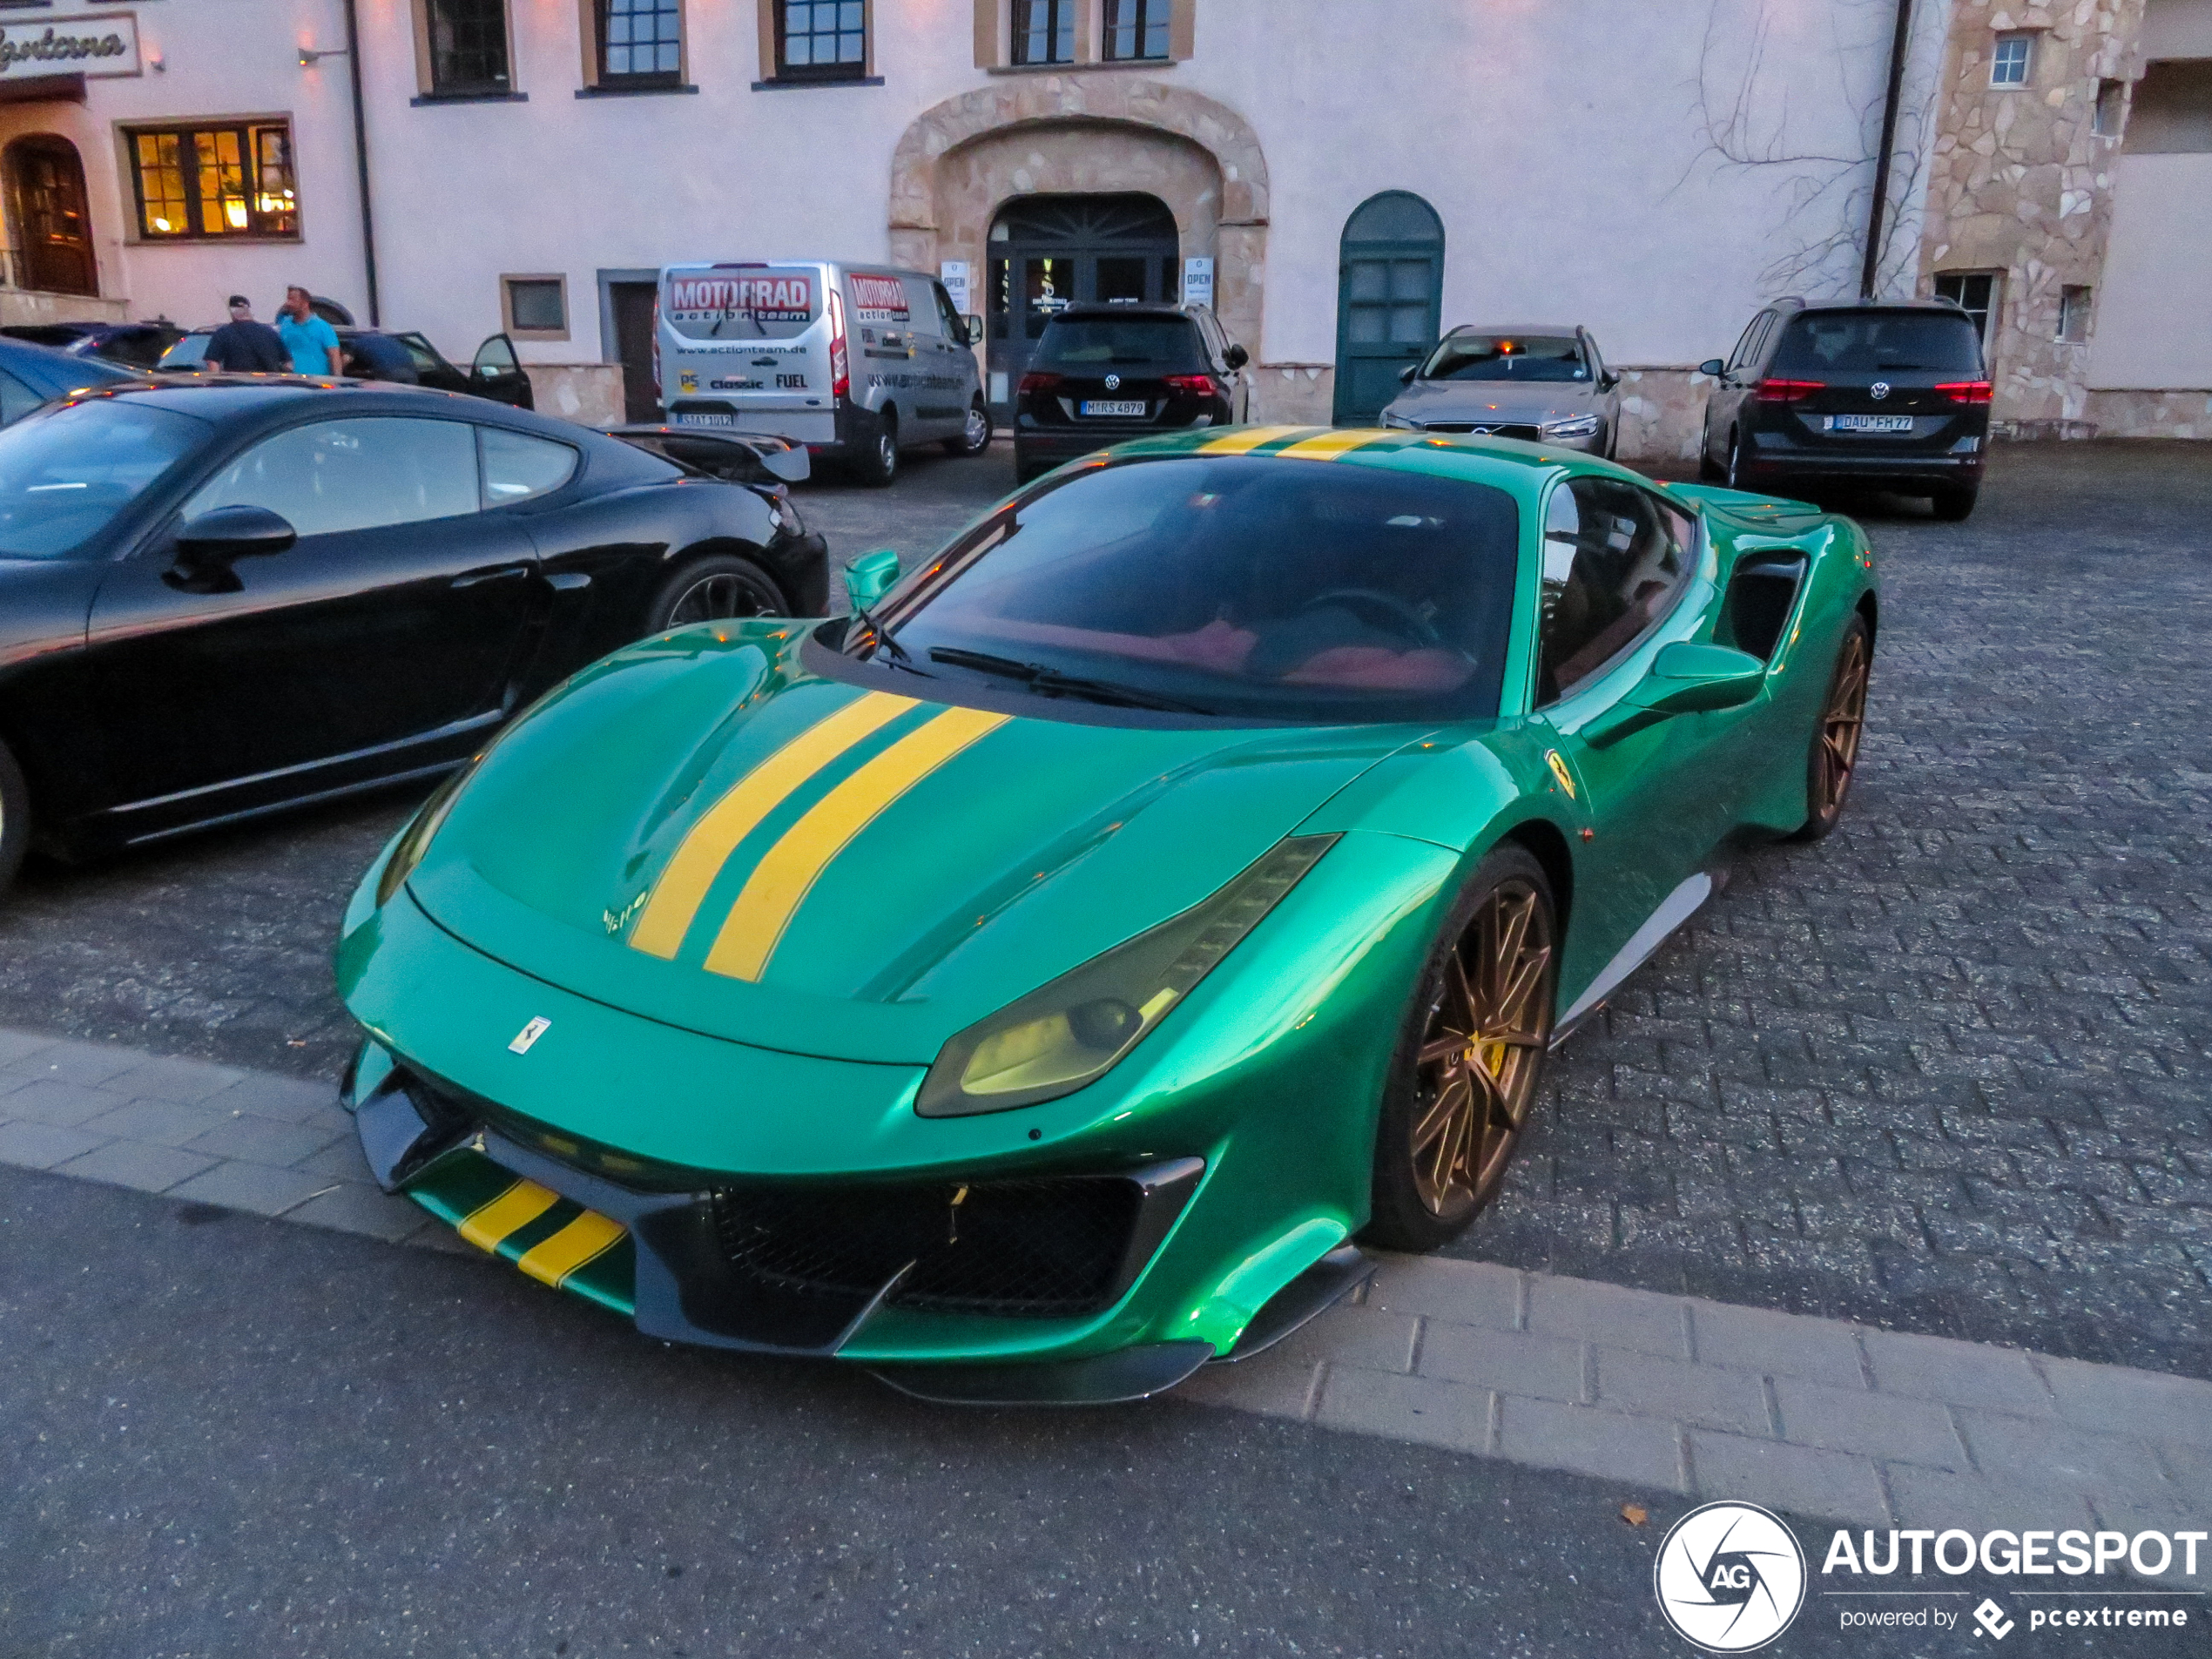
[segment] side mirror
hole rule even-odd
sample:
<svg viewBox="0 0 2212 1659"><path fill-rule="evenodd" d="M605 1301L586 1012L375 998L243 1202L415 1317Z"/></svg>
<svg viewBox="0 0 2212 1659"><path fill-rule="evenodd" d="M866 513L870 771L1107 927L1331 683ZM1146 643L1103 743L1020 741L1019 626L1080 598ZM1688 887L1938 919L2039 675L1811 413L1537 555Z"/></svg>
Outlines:
<svg viewBox="0 0 2212 1659"><path fill-rule="evenodd" d="M968 314L962 317L965 341L970 345L981 343L984 337L984 319L979 314Z"/></svg>
<svg viewBox="0 0 2212 1659"><path fill-rule="evenodd" d="M1224 361L1229 369L1234 371L1242 369L1250 361L1249 353L1241 345L1233 343L1228 346L1224 354Z"/></svg>
<svg viewBox="0 0 2212 1659"><path fill-rule="evenodd" d="M1655 658L1651 670L1620 702L1581 728L1581 737L1593 746L1605 746L1673 716L1739 706L1757 698L1764 686L1767 664L1757 657L1728 647L1678 641L1663 647Z"/></svg>
<svg viewBox="0 0 2212 1659"><path fill-rule="evenodd" d="M1410 385L1417 376L1420 364L1410 364L1400 369L1398 377L1402 383Z"/></svg>
<svg viewBox="0 0 2212 1659"><path fill-rule="evenodd" d="M230 566L239 558L280 553L291 548L298 539L294 528L280 516L266 509L244 504L216 508L185 523L176 535L176 563L171 574L181 584L212 591L234 590L239 584Z"/></svg>
<svg viewBox="0 0 2212 1659"><path fill-rule="evenodd" d="M1717 379L1724 375L1725 363L1721 358L1708 359L1699 364L1696 372L1701 374Z"/></svg>
<svg viewBox="0 0 2212 1659"><path fill-rule="evenodd" d="M1601 390L1608 392L1616 388L1622 380L1619 373L1608 368L1601 376L1598 383Z"/></svg>
<svg viewBox="0 0 2212 1659"><path fill-rule="evenodd" d="M899 558L895 550L887 548L863 553L846 569L845 583L849 608L857 610L871 609L894 585L900 576Z"/></svg>

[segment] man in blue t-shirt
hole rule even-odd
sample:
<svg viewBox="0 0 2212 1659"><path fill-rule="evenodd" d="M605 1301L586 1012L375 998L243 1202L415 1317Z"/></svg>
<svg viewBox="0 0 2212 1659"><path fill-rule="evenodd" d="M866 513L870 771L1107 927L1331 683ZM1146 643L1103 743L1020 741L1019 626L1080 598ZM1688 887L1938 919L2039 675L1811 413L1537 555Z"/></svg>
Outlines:
<svg viewBox="0 0 2212 1659"><path fill-rule="evenodd" d="M293 373L336 376L342 373L340 340L330 324L313 313L309 291L295 285L288 288L276 328L291 356Z"/></svg>

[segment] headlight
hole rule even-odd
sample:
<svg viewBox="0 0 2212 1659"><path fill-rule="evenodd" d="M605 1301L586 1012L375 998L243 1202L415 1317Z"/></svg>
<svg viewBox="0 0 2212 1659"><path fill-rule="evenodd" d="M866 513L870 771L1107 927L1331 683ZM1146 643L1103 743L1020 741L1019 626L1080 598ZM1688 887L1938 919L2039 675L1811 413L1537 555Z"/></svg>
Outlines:
<svg viewBox="0 0 2212 1659"><path fill-rule="evenodd" d="M1418 423L1412 420L1394 414L1386 408L1379 416L1380 423L1383 427L1400 429L1415 430L1422 429Z"/></svg>
<svg viewBox="0 0 2212 1659"><path fill-rule="evenodd" d="M1601 419L1593 414L1548 421L1541 423L1539 428L1541 435L1545 438L1560 440L1588 438L1595 435L1601 428Z"/></svg>
<svg viewBox="0 0 2212 1659"><path fill-rule="evenodd" d="M1090 1083L1123 1057L1278 903L1338 838L1332 835L1287 838L1207 900L1083 964L951 1038L931 1068L916 1098L916 1111L924 1117L948 1117L1009 1109L1060 1097Z"/></svg>
<svg viewBox="0 0 2212 1659"><path fill-rule="evenodd" d="M480 754L451 774L428 799L399 839L379 880L375 900L380 907L390 902L424 856L433 838L442 826L462 789L482 758Z"/></svg>
<svg viewBox="0 0 2212 1659"><path fill-rule="evenodd" d="M772 516L779 532L794 536L804 534L803 523L795 509L786 496L771 497Z"/></svg>

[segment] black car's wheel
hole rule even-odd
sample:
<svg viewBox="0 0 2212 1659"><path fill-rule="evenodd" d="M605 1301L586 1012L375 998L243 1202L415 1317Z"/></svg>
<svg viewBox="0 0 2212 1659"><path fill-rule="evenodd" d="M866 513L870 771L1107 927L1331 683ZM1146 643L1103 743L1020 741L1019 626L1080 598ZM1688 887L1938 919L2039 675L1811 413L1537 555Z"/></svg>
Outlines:
<svg viewBox="0 0 2212 1659"><path fill-rule="evenodd" d="M1805 841L1818 840L1830 833L1839 821L1853 778L1861 739L1871 671L1871 635L1864 617L1855 615L1846 631L1812 736L1808 761L1808 819L1791 839Z"/></svg>
<svg viewBox="0 0 2212 1659"><path fill-rule="evenodd" d="M1719 483L1724 481L1723 469L1712 458L1710 424L1702 433L1698 460L1700 482Z"/></svg>
<svg viewBox="0 0 2212 1659"><path fill-rule="evenodd" d="M18 766L4 744L0 744L0 894L3 894L12 882L28 846L30 828L30 794Z"/></svg>
<svg viewBox="0 0 2212 1659"><path fill-rule="evenodd" d="M887 407L876 420L873 432L853 462L853 474L859 482L872 488L887 487L897 476L900 462L896 414Z"/></svg>
<svg viewBox="0 0 2212 1659"><path fill-rule="evenodd" d="M1729 489L1747 490L1750 489L1750 459L1748 442L1739 428L1731 431L1725 465L1724 481Z"/></svg>
<svg viewBox="0 0 2212 1659"><path fill-rule="evenodd" d="M790 615L792 610L774 580L759 566L736 555L711 555L687 562L671 573L656 593L647 610L644 631L649 634L703 622L752 617Z"/></svg>
<svg viewBox="0 0 2212 1659"><path fill-rule="evenodd" d="M1434 1250L1457 1236L1495 1193L1525 1126L1541 1077L1554 1021L1558 967L1555 912L1548 881L1537 860L1518 846L1504 846L1485 857L1448 919L1407 1011L1380 1114L1373 1173L1372 1214L1362 1237L1384 1247L1415 1251Z"/></svg>
<svg viewBox="0 0 2212 1659"><path fill-rule="evenodd" d="M1934 517L1945 522L1961 522L1971 516L1978 499L1979 485L1937 489L1932 494L1931 502Z"/></svg>
<svg viewBox="0 0 2212 1659"><path fill-rule="evenodd" d="M942 446L947 454L959 457L971 457L982 454L988 447L993 433L991 419L980 395L971 405L962 433L959 436L942 440Z"/></svg>

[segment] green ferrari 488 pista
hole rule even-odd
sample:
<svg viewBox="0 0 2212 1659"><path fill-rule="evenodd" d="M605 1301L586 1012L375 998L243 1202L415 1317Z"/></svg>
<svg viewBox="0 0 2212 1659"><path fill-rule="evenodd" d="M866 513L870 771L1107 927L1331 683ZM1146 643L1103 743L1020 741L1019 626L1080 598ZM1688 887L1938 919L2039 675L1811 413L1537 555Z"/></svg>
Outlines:
<svg viewBox="0 0 2212 1659"><path fill-rule="evenodd" d="M342 993L369 1033L346 1088L376 1176L536 1278L620 1311L656 1338L854 1363L929 1398L993 1401L1134 1399L1266 1347L1367 1271L1364 1246L1427 1251L1454 1238L1498 1190L1554 1046L1700 905L1732 845L1830 830L1852 779L1877 617L1872 554L1856 525L1797 502L1646 480L1600 459L1506 441L1377 431L1247 427L1147 439L1066 467L999 506L900 580L887 553L855 566L848 617L708 623L653 637L589 667L526 713L438 792L365 877L337 949Z"/></svg>

